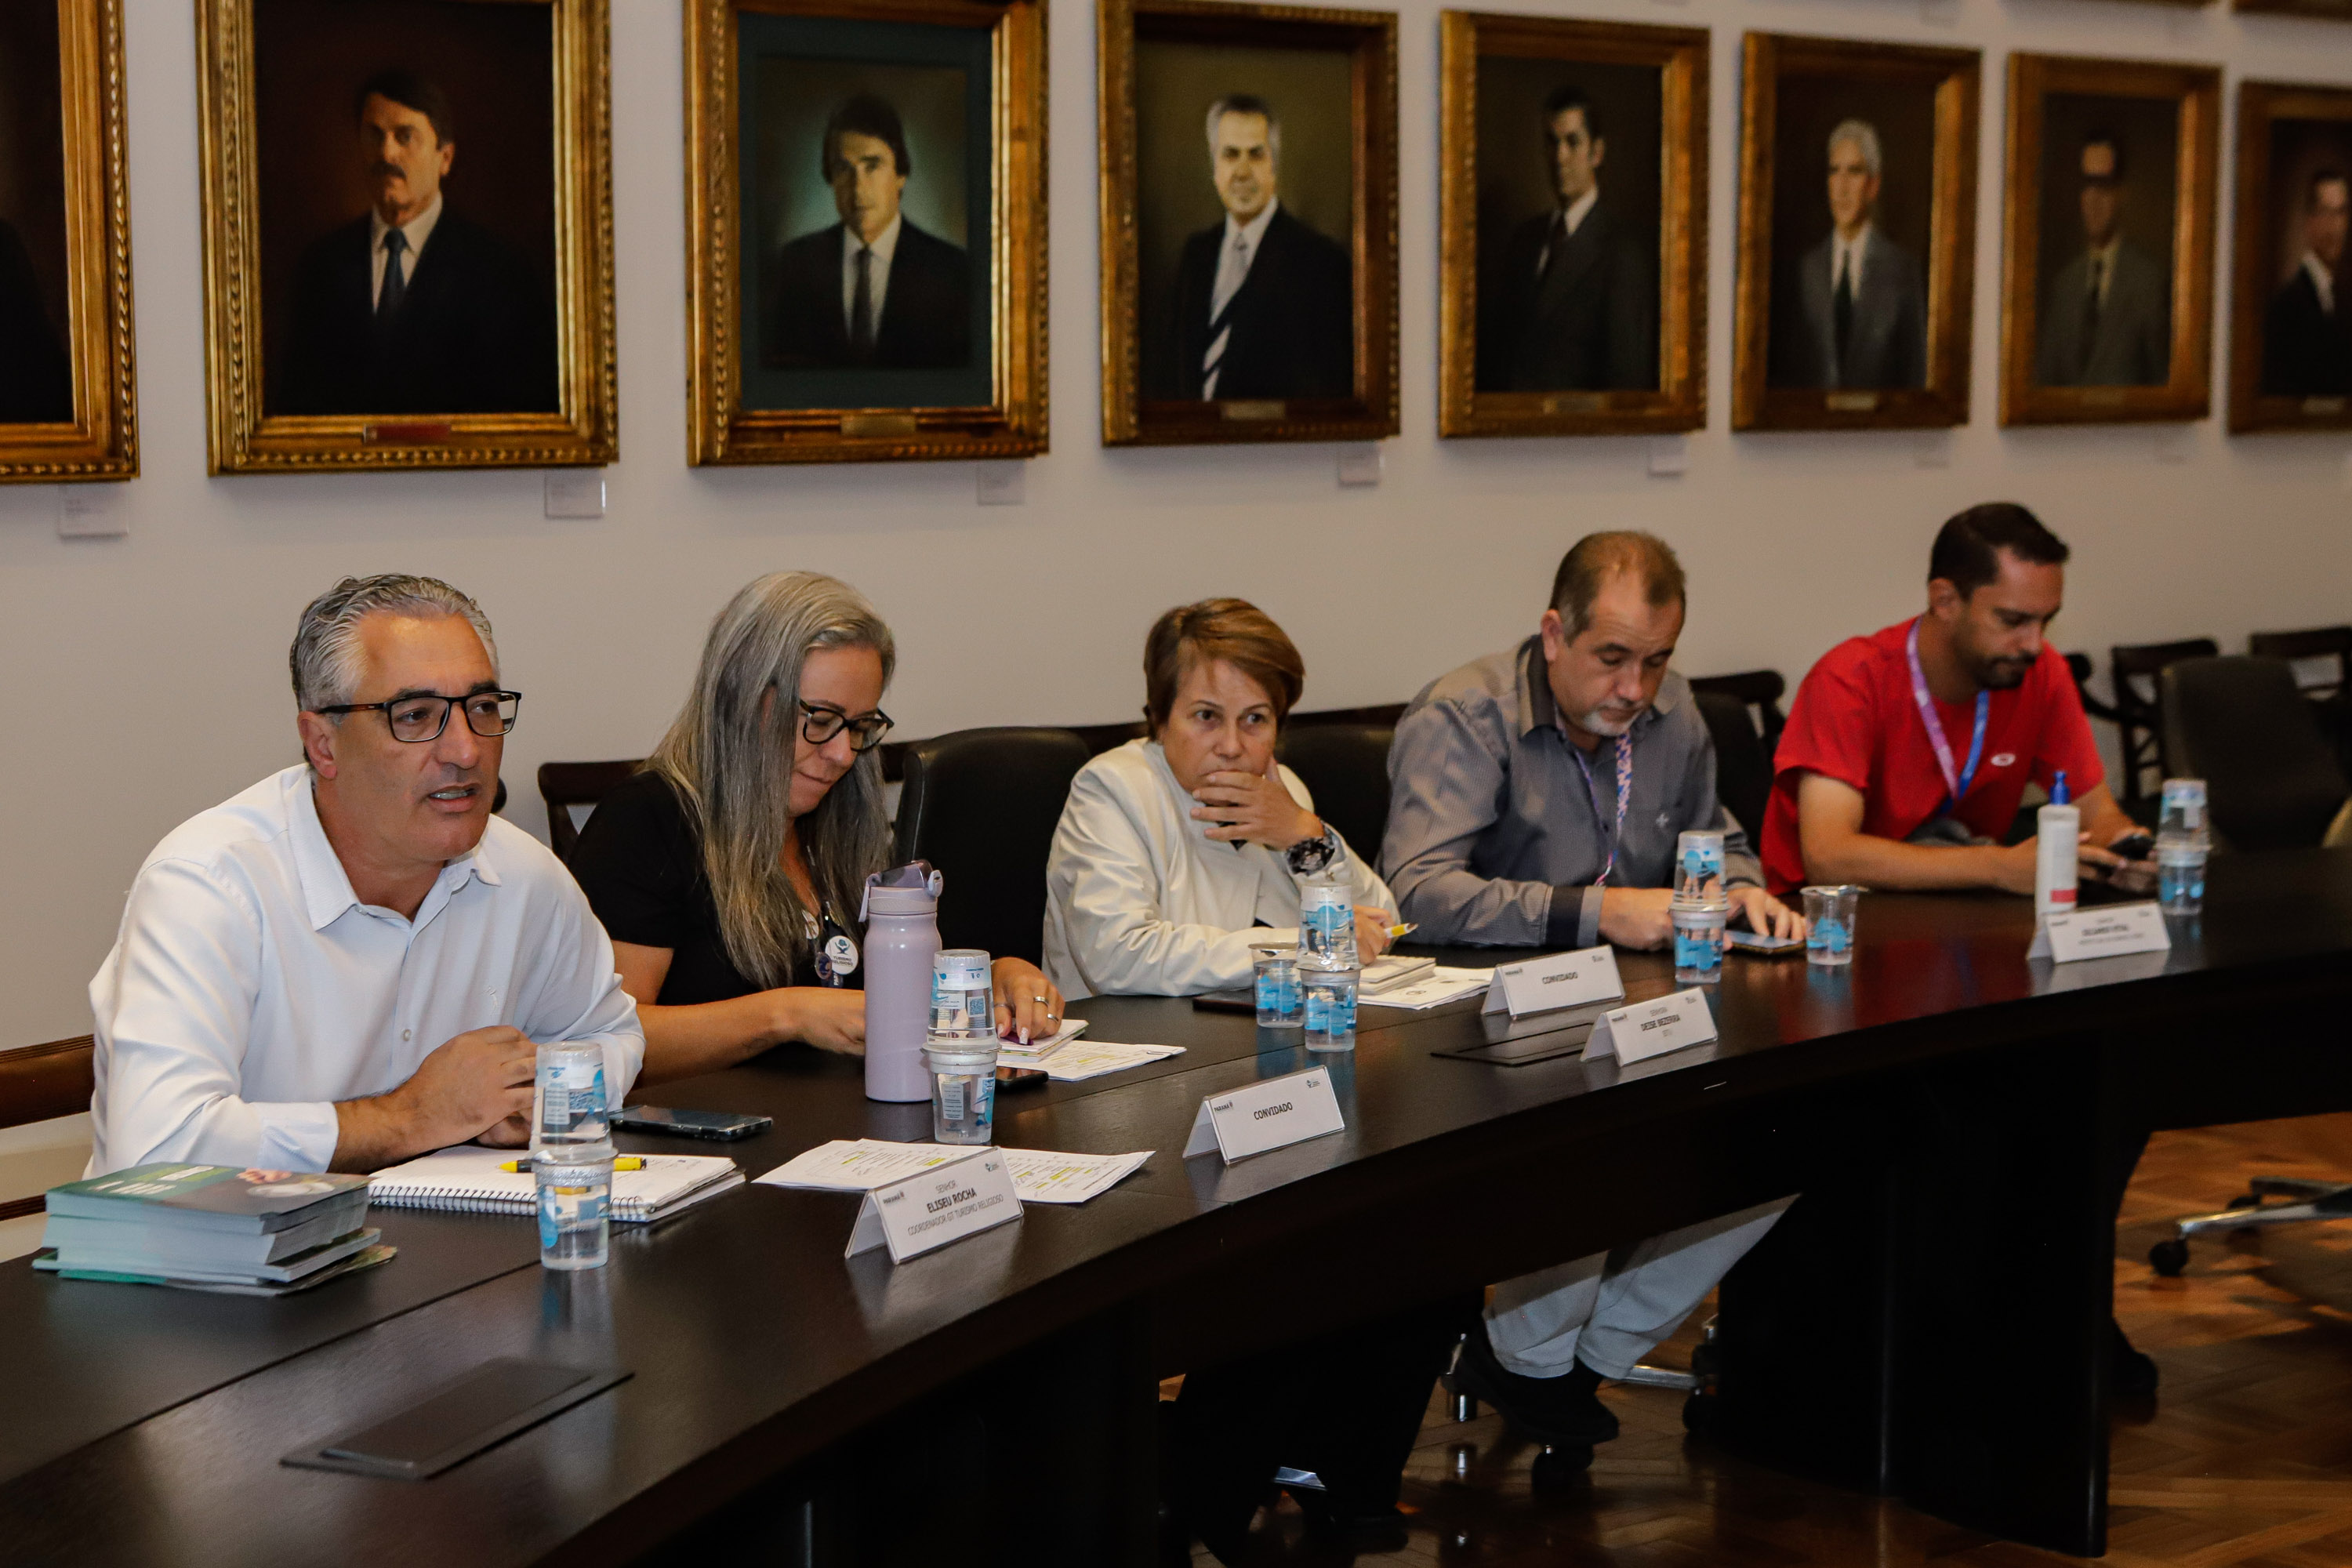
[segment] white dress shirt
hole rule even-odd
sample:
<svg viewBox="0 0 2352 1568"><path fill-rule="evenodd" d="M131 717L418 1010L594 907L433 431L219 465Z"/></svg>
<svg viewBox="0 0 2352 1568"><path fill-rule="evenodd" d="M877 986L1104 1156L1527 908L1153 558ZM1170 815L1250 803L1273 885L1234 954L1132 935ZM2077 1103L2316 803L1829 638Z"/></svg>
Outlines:
<svg viewBox="0 0 2352 1568"><path fill-rule="evenodd" d="M873 258L869 269L869 299L872 328L878 335L891 267L903 220L903 216L895 216L883 233L870 243ZM854 313L858 255L866 246L854 229L844 224L842 296L845 327L854 331Z"/></svg>
<svg viewBox="0 0 2352 1568"><path fill-rule="evenodd" d="M1839 229L1832 228L1832 263L1831 274L1831 289L1833 297L1842 278L1848 279L1848 287L1854 297L1859 300L1870 241L1875 226L1867 224L1849 241Z"/></svg>
<svg viewBox="0 0 2352 1568"><path fill-rule="evenodd" d="M1237 224L1229 213L1226 216L1217 274L1213 280L1208 321L1213 327L1244 282L1262 243L1265 232L1278 206L1278 198L1270 198L1264 209L1246 224ZM1213 399L1221 373L1221 361L1231 332L1230 323L1217 332L1203 353L1203 400Z"/></svg>
<svg viewBox="0 0 2352 1568"><path fill-rule="evenodd" d="M405 244L401 258L403 285L411 281L420 256L443 211L443 199L437 192L426 207L408 223L399 226ZM392 227L372 208L370 222L371 244L371 308L380 299L388 254L383 242Z"/></svg>
<svg viewBox="0 0 2352 1568"><path fill-rule="evenodd" d="M116 942L90 985L96 1041L91 1174L165 1160L315 1172L328 1167L340 1134L335 1101L382 1094L406 1081L427 1055L458 1034L503 1023L536 1040L595 1040L604 1046L608 1104L620 1106L641 1065L645 1044L634 1001L620 988L610 942L576 883L548 848L496 816L475 850L446 864L413 920L360 901L319 820L307 766L296 764L179 826L152 850L132 884Z"/></svg>
<svg viewBox="0 0 2352 1568"><path fill-rule="evenodd" d="M1247 936L1254 926L1297 927L1301 889L1283 854L1254 842L1241 847L1206 837L1213 824L1189 816L1197 803L1180 787L1158 742L1136 741L1095 758L1076 775L1056 831L1047 867L1048 900L1043 942L1045 972L1068 1000L1098 994L1182 995L1249 984L1255 970ZM1396 910L1394 896L1368 864L1350 847L1347 857L1358 908ZM1280 780L1294 799L1311 811L1310 794L1294 773L1277 764Z"/></svg>
<svg viewBox="0 0 2352 1568"><path fill-rule="evenodd" d="M1581 196L1569 205L1561 215L1560 222L1553 226L1551 235L1560 235L1564 229L1564 238L1571 238L1597 204L1599 191L1597 183ZM1553 242L1549 235L1538 258L1536 271L1539 278L1548 268Z"/></svg>
<svg viewBox="0 0 2352 1568"><path fill-rule="evenodd" d="M2086 251L2088 292L2103 309L2112 287L2114 269L2120 237L2116 235L2103 246L2090 246Z"/></svg>
<svg viewBox="0 0 2352 1568"><path fill-rule="evenodd" d="M2324 312L2332 318L2336 312L2333 272L2314 252L2306 251L2301 261L2301 268L2313 282Z"/></svg>

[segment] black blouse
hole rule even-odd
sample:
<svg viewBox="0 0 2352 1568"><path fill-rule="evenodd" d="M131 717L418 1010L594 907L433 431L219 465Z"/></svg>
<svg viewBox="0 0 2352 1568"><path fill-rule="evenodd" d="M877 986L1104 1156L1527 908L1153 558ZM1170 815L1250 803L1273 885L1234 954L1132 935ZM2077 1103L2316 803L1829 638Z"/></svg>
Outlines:
<svg viewBox="0 0 2352 1568"><path fill-rule="evenodd" d="M671 950L672 960L656 1003L662 1005L688 1005L734 998L762 989L740 974L728 955L703 864L702 846L671 783L655 772L638 773L606 795L592 814L570 858L570 866L601 922L614 941ZM856 933L826 910L816 943L817 960L800 984L863 986Z"/></svg>

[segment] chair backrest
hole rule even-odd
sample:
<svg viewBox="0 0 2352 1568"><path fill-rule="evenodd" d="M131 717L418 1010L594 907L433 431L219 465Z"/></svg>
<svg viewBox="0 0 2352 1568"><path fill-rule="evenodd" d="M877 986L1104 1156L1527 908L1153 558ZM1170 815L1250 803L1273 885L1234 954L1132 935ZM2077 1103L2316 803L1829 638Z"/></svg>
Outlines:
<svg viewBox="0 0 2352 1568"><path fill-rule="evenodd" d="M1316 723L1300 726L1286 722L1279 732L1276 750L1277 760L1298 774L1314 799L1316 811L1369 863L1378 865L1389 807L1390 784L1386 763L1394 736L1393 724L1348 723Z"/></svg>
<svg viewBox="0 0 2352 1568"><path fill-rule="evenodd" d="M2147 774L2152 769L2156 782L2179 773L2168 755L2160 678L2164 669L2183 658L2211 658L2219 654L2219 646L2212 638L2197 638L2165 644L2112 646L2111 652L2115 721L2117 724L2123 764L2120 786L2115 793L2120 802L2129 805L2155 795Z"/></svg>
<svg viewBox="0 0 2352 1568"><path fill-rule="evenodd" d="M1717 689L1696 689L1694 696L1713 741L1717 763L1717 792L1719 799L1748 834L1751 848L1759 852L1764 816L1773 781L1773 757L1751 719L1748 705L1737 697Z"/></svg>
<svg viewBox="0 0 2352 1568"><path fill-rule="evenodd" d="M2341 697L2352 684L2352 625L2293 631L2252 634L2249 639L2249 655L2294 662L2331 659L2335 667L2333 678L2301 686L2306 697L2320 700Z"/></svg>
<svg viewBox="0 0 2352 1568"><path fill-rule="evenodd" d="M0 1052L0 1128L11 1128L71 1116L89 1110L94 1090L94 1041L87 1036ZM44 1198L39 1194L0 1202L0 1222L42 1212Z"/></svg>
<svg viewBox="0 0 2352 1568"><path fill-rule="evenodd" d="M993 956L1041 961L1048 853L1073 780L1090 757L1085 743L1068 730L1004 727L969 730L908 743L903 757L903 782L897 822L897 858L924 858L942 872L946 882L938 921L945 946L985 949Z"/></svg>
<svg viewBox="0 0 2352 1568"><path fill-rule="evenodd" d="M2285 662L2250 656L2176 660L2163 670L2161 680L2170 755L2181 775L2204 778L2216 833L2231 847L2245 849L2319 845L2352 788Z"/></svg>
<svg viewBox="0 0 2352 1568"><path fill-rule="evenodd" d="M580 826L574 824L569 808L575 805L593 806L641 768L642 759L599 762L541 763L537 772L538 787L546 804L551 847L559 858L567 859L580 836Z"/></svg>
<svg viewBox="0 0 2352 1568"><path fill-rule="evenodd" d="M1787 689L1784 677L1777 670L1762 669L1690 679L1689 683L1695 692L1711 693L1728 698L1754 710L1752 732L1760 733L1764 759L1769 769L1786 720L1780 702ZM1752 836L1759 830L1761 825L1742 820Z"/></svg>

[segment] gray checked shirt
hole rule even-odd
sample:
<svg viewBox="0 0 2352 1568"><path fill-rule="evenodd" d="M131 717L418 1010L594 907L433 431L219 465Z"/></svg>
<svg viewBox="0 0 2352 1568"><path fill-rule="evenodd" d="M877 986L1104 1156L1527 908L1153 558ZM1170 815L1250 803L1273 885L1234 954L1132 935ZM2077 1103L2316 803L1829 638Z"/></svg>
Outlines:
<svg viewBox="0 0 2352 1568"><path fill-rule="evenodd" d="M1630 803L1608 886L1653 889L1669 885L1679 832L1718 827L1726 832L1726 884L1761 886L1760 868L1745 833L1717 800L1713 743L1685 678L1670 672L1623 743L1605 742L1582 762L1559 723L1538 637L1516 648L1483 658L1434 681L1416 697L1399 721L1389 761L1392 801L1380 863L1400 900L1400 919L1419 922L1421 942L1570 949L1597 945L1602 888L1596 885L1616 834L1616 743L1633 747Z"/></svg>

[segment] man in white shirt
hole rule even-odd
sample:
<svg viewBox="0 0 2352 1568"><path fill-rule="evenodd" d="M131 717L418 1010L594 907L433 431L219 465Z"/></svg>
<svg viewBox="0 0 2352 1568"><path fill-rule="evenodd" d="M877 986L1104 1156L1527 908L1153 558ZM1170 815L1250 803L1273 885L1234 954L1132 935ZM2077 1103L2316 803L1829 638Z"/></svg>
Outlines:
<svg viewBox="0 0 2352 1568"><path fill-rule="evenodd" d="M1799 261L1792 308L1782 310L1772 333L1770 384L1811 388L1918 388L1926 384L1926 289L1919 261L1892 242L1874 222L1884 172L1882 146L1874 126L1860 119L1847 119L1833 128L1827 141L1826 195L1833 228Z"/></svg>
<svg viewBox="0 0 2352 1568"><path fill-rule="evenodd" d="M470 1138L508 1146L527 1142L536 1041L593 1041L604 1047L607 1104L621 1104L643 1058L643 1037L633 1003L619 985L610 942L572 878L543 846L491 814L502 748L520 699L500 688L490 626L469 597L432 578L390 575L345 580L306 608L290 655L306 763L278 773L167 834L134 879L116 943L90 985L97 1043L92 1175L164 1159L306 1171L368 1171Z"/></svg>

